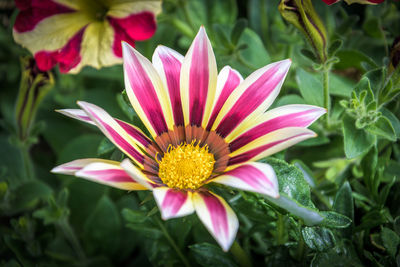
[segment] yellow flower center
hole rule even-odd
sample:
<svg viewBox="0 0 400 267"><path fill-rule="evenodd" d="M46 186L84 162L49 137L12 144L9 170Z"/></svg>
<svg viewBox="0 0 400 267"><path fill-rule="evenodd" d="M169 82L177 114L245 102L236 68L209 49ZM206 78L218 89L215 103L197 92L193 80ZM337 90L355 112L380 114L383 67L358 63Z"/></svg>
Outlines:
<svg viewBox="0 0 400 267"><path fill-rule="evenodd" d="M182 189L196 189L203 185L205 181L209 178L213 171L215 160L213 154L209 153L208 146L201 147L193 141L191 144L182 144L177 147L169 146L161 161L158 161L159 165L159 176L164 184L171 188Z"/></svg>

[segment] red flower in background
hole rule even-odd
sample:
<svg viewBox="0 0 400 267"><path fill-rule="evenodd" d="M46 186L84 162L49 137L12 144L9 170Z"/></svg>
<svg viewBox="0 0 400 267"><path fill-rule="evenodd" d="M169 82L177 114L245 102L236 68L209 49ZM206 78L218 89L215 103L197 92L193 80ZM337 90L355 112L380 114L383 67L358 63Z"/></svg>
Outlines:
<svg viewBox="0 0 400 267"><path fill-rule="evenodd" d="M386 0L345 0L346 3L350 5L351 4L355 3L364 4L378 4L383 2ZM326 4L330 5L340 1L342 0L323 0Z"/></svg>
<svg viewBox="0 0 400 267"><path fill-rule="evenodd" d="M20 11L16 19L13 31L15 41L30 50L34 56L38 66L42 71L46 71L58 64L61 72L78 73L83 66L87 65L97 68L122 63L122 57L121 40L134 46L135 41L141 41L152 37L156 30L155 16L161 11L161 1L157 0L130 1L124 0L15 0L16 4Z"/></svg>

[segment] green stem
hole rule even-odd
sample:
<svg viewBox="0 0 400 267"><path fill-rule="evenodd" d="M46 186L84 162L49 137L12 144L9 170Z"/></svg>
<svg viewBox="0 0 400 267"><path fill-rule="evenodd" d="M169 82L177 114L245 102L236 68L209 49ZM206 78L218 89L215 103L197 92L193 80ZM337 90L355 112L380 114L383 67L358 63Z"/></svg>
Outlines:
<svg viewBox="0 0 400 267"><path fill-rule="evenodd" d="M235 240L230 249L230 251L233 255L236 260L239 264L240 266L245 267L251 267L252 265L251 261L248 256L247 254L237 241L236 242Z"/></svg>
<svg viewBox="0 0 400 267"><path fill-rule="evenodd" d="M23 164L26 175L25 176L27 180L31 180L35 179L35 175L29 152L30 147L24 144L23 144L20 149Z"/></svg>
<svg viewBox="0 0 400 267"><path fill-rule="evenodd" d="M305 246L304 241L301 234L300 233L300 237L299 242L297 247L296 256L296 257L299 262L303 262Z"/></svg>
<svg viewBox="0 0 400 267"><path fill-rule="evenodd" d="M59 227L62 231L65 237L69 242L76 253L79 259L83 261L84 262L86 261L86 257L78 239L76 236L74 231L70 225L67 218L63 218L58 221L58 225Z"/></svg>
<svg viewBox="0 0 400 267"><path fill-rule="evenodd" d="M279 213L277 213L278 217L277 224L277 241L278 245L283 245L285 243L284 236L285 228L284 224L283 215Z"/></svg>
<svg viewBox="0 0 400 267"><path fill-rule="evenodd" d="M155 220L159 226L165 237L176 252L179 257L184 265L188 267L190 266L189 262L188 261L179 248L176 243L170 235L164 225L159 218L156 217Z"/></svg>
<svg viewBox="0 0 400 267"><path fill-rule="evenodd" d="M323 87L324 105L325 109L326 107L327 112L325 118L326 118L325 122L326 124L326 128L328 128L329 130L330 124L329 120L330 116L330 103L329 84L329 78L330 66L324 66L323 71Z"/></svg>
<svg viewBox="0 0 400 267"><path fill-rule="evenodd" d="M187 22L192 30L192 31L195 30L194 27L194 25L191 19L188 8L188 1L182 0L181 2L180 0L182 7L182 8L186 22Z"/></svg>

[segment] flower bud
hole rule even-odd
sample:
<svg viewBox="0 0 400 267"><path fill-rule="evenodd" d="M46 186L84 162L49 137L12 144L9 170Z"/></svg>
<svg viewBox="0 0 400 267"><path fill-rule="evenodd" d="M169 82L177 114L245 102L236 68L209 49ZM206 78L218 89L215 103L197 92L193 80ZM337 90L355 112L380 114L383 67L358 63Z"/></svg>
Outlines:
<svg viewBox="0 0 400 267"><path fill-rule="evenodd" d="M54 82L52 73L40 71L34 59L30 57L21 58L21 80L19 92L16 105L16 118L19 137L21 140L25 140L29 136L29 132L34 120L36 112L41 101L53 86Z"/></svg>
<svg viewBox="0 0 400 267"><path fill-rule="evenodd" d="M285 20L292 24L302 32L313 48L314 51L321 63L324 63L327 59L327 35L325 27L320 19L317 14L310 0L281 0L279 6L279 10L281 14Z"/></svg>

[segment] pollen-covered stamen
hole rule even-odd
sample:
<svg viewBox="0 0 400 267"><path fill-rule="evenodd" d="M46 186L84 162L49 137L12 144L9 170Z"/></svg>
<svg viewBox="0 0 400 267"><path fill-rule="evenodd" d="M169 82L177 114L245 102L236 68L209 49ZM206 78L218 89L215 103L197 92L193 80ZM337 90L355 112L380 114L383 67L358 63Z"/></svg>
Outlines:
<svg viewBox="0 0 400 267"><path fill-rule="evenodd" d="M170 145L166 153L165 152L161 161L156 160L159 164L159 176L164 184L171 188L182 189L196 189L202 186L206 180L210 177L214 168L215 159L213 154L209 153L207 145L202 147L194 141L189 144L184 143L176 147Z"/></svg>

